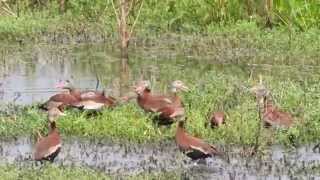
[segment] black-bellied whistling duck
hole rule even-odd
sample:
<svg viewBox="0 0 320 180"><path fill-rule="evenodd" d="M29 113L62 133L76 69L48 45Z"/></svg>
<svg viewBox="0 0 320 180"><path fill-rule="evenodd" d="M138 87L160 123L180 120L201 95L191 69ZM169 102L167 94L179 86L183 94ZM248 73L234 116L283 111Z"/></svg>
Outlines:
<svg viewBox="0 0 320 180"><path fill-rule="evenodd" d="M149 81L141 81L134 87L137 95L137 102L139 106L143 109L148 112L158 112L158 110L168 105L173 103L172 99L166 96L154 95L151 92L150 87L149 89L150 84Z"/></svg>
<svg viewBox="0 0 320 180"><path fill-rule="evenodd" d="M50 124L50 130L47 137L42 137L40 133L38 135L38 140L35 146L34 159L38 161L47 160L51 162L53 162L55 158L59 153L61 149L61 141L60 136L58 130L56 126L56 121L58 117L64 115L58 108L53 108L48 111L48 120Z"/></svg>
<svg viewBox="0 0 320 180"><path fill-rule="evenodd" d="M259 108L261 118L264 122L266 126L266 127L271 126L277 126L287 128L291 127L293 124L293 118L291 114L287 112L285 112L281 110L273 104L271 100L267 99L269 98L269 91L261 84L250 89L251 92L255 94L256 98Z"/></svg>
<svg viewBox="0 0 320 180"><path fill-rule="evenodd" d="M80 95L80 91L74 88L73 87L69 82L69 81L64 82L60 81L55 86L55 88L59 88L66 89L70 92L65 92L54 95L50 97L48 101L47 101L41 105L40 106L41 109L49 110L50 109L53 107L57 107L61 110L62 110L66 107L72 106L74 104L80 101L81 99Z"/></svg>
<svg viewBox="0 0 320 180"><path fill-rule="evenodd" d="M211 115L209 117L208 121L206 122L206 126L209 123L211 127L211 128L216 127L218 127L225 123L226 114L222 111L218 111L211 113Z"/></svg>
<svg viewBox="0 0 320 180"><path fill-rule="evenodd" d="M70 81L66 80L67 81L63 81L58 84L58 87L66 89L68 89L71 95L72 95L78 99L78 101L71 104L74 107L81 107L82 109L93 110L98 110L104 107L113 107L116 103L116 99L110 96L106 95L105 91L100 92L98 91L89 90L85 91L80 91L74 88Z"/></svg>
<svg viewBox="0 0 320 180"><path fill-rule="evenodd" d="M99 92L101 91L89 90L81 91L75 88L72 83L68 80L64 80L66 81L60 81L56 86L56 87L69 90L70 94L74 96L78 99L85 100L91 99L92 100L98 99L106 95L104 91Z"/></svg>
<svg viewBox="0 0 320 180"><path fill-rule="evenodd" d="M76 97L69 93L61 93L50 97L48 101L47 101L41 105L40 106L41 110L42 109L48 110L54 107L56 107L62 110L66 107L72 106L74 104L80 101L80 99L76 98Z"/></svg>
<svg viewBox="0 0 320 180"><path fill-rule="evenodd" d="M140 83L136 86L135 91L138 95L137 100L138 103L141 108L148 112L156 112L160 113L158 119L160 124L170 124L172 123L174 118L184 115L184 108L182 102L180 98L177 94L177 92L181 90L183 91L187 91L188 87L183 84L182 81L176 80L178 81L174 81L171 85L171 89L174 94L172 95L174 96L166 96L152 95L148 86L149 86L148 82L146 81L138 82Z"/></svg>
<svg viewBox="0 0 320 180"><path fill-rule="evenodd" d="M193 160L202 159L213 156L214 155L222 155L222 153L217 150L214 146L209 144L205 142L201 139L194 137L188 134L185 130L184 126L185 120L179 120L178 123L175 138L176 143L181 151Z"/></svg>

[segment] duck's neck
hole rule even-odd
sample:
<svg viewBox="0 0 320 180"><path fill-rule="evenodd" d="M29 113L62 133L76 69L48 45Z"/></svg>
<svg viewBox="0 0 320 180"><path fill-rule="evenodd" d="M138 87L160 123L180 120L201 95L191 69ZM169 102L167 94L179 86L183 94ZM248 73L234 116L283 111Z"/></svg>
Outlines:
<svg viewBox="0 0 320 180"><path fill-rule="evenodd" d="M184 128L185 122L183 121L179 121L178 124L177 129L177 133L181 132L185 132L184 131L185 126Z"/></svg>
<svg viewBox="0 0 320 180"><path fill-rule="evenodd" d="M77 89L72 86L68 86L70 87L66 87L63 89L68 89L70 94L78 99L81 99L81 92Z"/></svg>
<svg viewBox="0 0 320 180"><path fill-rule="evenodd" d="M151 90L148 88L144 89L144 91L140 94L138 94L138 98L142 98L143 99L149 97L151 94Z"/></svg>
<svg viewBox="0 0 320 180"><path fill-rule="evenodd" d="M266 97L268 96L263 96L265 97L261 97L258 101L258 104L260 113L265 113L268 109L271 105L272 107L272 102Z"/></svg>
<svg viewBox="0 0 320 180"><path fill-rule="evenodd" d="M56 131L57 127L56 129L56 123L57 122L54 121L50 122L50 133L51 133L55 131Z"/></svg>

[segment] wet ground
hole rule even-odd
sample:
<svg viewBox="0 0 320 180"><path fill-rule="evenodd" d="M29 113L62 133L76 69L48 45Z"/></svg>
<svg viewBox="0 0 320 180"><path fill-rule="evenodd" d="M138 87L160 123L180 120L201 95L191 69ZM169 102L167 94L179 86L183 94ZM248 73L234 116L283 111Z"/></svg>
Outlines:
<svg viewBox="0 0 320 180"><path fill-rule="evenodd" d="M248 48L239 48L231 52L222 47L208 51L206 55L199 56L199 53L188 50L180 51L170 47L163 49L134 49L128 60L119 58L117 47L100 44L65 45L55 46L38 44L29 46L16 46L1 48L0 57L0 104L12 103L26 105L44 101L60 90L54 88L54 84L60 80L70 79L79 89L95 89L97 85L100 90L106 88L111 95L118 96L128 93L132 84L141 78L149 79L157 91L165 92L168 88L168 83L174 79L188 79L193 82L208 71L213 69L219 72L250 77L261 73L279 77L285 80L289 77L297 80L318 76L319 68L317 64L310 66L307 62L302 66L298 63L288 65L288 62L284 61L276 66L260 62L269 62L269 57L264 59L264 55L259 54L256 49ZM313 145L300 147L292 150L275 145L257 156L246 156L241 147L224 147L229 157L228 161L218 158L209 158L205 164L200 163L196 164L180 153L173 141L160 144L151 144L141 145L126 143L96 142L73 140L64 140L63 149L56 160L58 164L66 165L87 166L112 174L135 174L147 171L152 172L180 171L183 177L194 179L320 179L320 151L312 149ZM0 141L0 163L31 163L32 149L34 142L27 138L21 138L14 140Z"/></svg>
<svg viewBox="0 0 320 180"><path fill-rule="evenodd" d="M193 179L320 179L320 153L318 149L312 149L313 146L306 146L291 150L278 146L273 146L267 151L258 156L252 156L245 153L246 148L232 147L222 147L225 149L227 158L223 159L218 157L209 158L204 162L193 162L181 153L173 142L156 143L140 145L125 143L124 144L98 141L94 142L83 140L68 139L63 142L63 148L56 160L57 164L69 166L83 166L101 170L109 174L133 175L143 172L165 172L174 171L181 172L182 176ZM33 141L27 138L19 138L19 139L8 141L2 141L0 144L0 163L35 163L31 160L32 156Z"/></svg>

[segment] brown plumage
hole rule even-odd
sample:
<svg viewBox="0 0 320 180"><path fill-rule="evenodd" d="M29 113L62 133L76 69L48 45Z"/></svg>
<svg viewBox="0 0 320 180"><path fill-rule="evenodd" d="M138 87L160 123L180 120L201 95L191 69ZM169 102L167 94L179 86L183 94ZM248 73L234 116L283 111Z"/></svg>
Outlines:
<svg viewBox="0 0 320 180"><path fill-rule="evenodd" d="M225 123L225 120L226 116L224 112L222 111L216 111L218 112L213 112L209 118L208 121L211 127L211 128L216 127L218 127Z"/></svg>
<svg viewBox="0 0 320 180"><path fill-rule="evenodd" d="M51 162L53 162L55 158L59 153L61 149L61 143L60 136L58 130L56 126L56 120L59 116L64 115L60 110L56 108L53 108L48 111L48 118L50 125L50 130L47 137L42 137L40 133L38 135L38 140L35 146L34 159L38 161L47 160Z"/></svg>
<svg viewBox="0 0 320 180"><path fill-rule="evenodd" d="M110 96L107 96L105 92L105 90L100 92L101 91L88 90L84 91L80 91L74 88L74 87L68 80L66 81L61 83L60 86L60 87L64 88L68 88L70 92L70 94L79 99L80 100L76 102L71 105L75 107L80 107L84 109L91 110L99 110L104 107L111 107L115 106L116 102L116 99Z"/></svg>
<svg viewBox="0 0 320 180"><path fill-rule="evenodd" d="M62 94L57 94L51 97L49 97L51 98L39 107L46 110L52 109L50 108L56 107L62 110L66 107L72 106L74 104L80 101L81 100L75 97L69 93L60 93Z"/></svg>
<svg viewBox="0 0 320 180"><path fill-rule="evenodd" d="M54 107L56 107L62 110L66 107L68 107L72 106L80 101L81 99L80 95L81 95L80 91L76 89L68 83L62 82L60 82L54 86L57 88L67 89L68 91L69 92L65 92L54 95L49 98L50 99L43 104L39 106L42 109L48 110ZM67 81L65 82L70 82L68 81Z"/></svg>
<svg viewBox="0 0 320 180"><path fill-rule="evenodd" d="M268 102L266 97L264 97L264 107L262 111L262 118L265 123L266 126L278 126L282 127L287 128L291 127L293 124L293 118L291 114L287 112L285 112L279 109L270 102Z"/></svg>
<svg viewBox="0 0 320 180"><path fill-rule="evenodd" d="M159 123L162 124L170 124L172 123L174 118L184 115L184 109L183 104L180 98L177 94L177 92L181 90L186 91L189 89L180 81L178 80L172 83L172 91L174 94L173 96L169 96L153 95L148 87L149 85L147 81L141 81L135 88L135 92L138 94L137 99L138 105L146 111L149 112L154 112L159 113L159 117L156 117Z"/></svg>
<svg viewBox="0 0 320 180"><path fill-rule="evenodd" d="M180 120L178 123L175 137L176 143L181 151L193 160L202 159L213 156L214 155L222 155L214 146L207 143L203 141L204 140L192 136L187 133L184 128L184 121Z"/></svg>
<svg viewBox="0 0 320 180"><path fill-rule="evenodd" d="M261 118L267 127L270 126L277 126L287 128L291 127L293 124L293 117L290 113L282 111L278 107L273 104L271 100L269 100L270 96L269 95L269 91L260 83L261 84L250 89L251 92L255 94L256 98L259 108Z"/></svg>

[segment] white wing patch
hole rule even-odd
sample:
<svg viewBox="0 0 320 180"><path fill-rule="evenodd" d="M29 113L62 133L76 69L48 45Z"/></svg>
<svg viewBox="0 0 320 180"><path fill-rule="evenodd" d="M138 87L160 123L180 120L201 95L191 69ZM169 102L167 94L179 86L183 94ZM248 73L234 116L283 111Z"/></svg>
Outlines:
<svg viewBox="0 0 320 180"><path fill-rule="evenodd" d="M43 153L42 157L46 157L53 153L59 148L61 147L61 143L60 143L56 145L51 147L46 151Z"/></svg>

